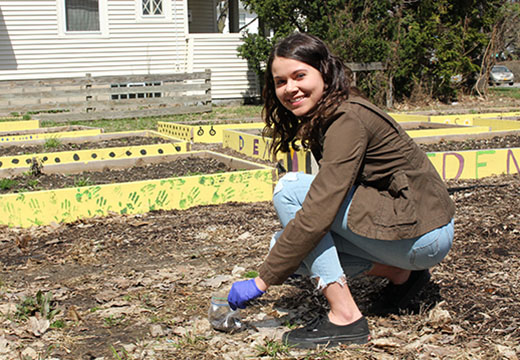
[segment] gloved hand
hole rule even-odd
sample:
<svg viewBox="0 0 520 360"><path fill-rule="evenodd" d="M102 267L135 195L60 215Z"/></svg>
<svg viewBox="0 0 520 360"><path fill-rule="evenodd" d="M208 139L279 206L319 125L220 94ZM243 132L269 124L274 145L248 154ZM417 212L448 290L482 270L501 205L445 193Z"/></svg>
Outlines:
<svg viewBox="0 0 520 360"><path fill-rule="evenodd" d="M245 303L250 300L257 298L264 294L265 292L259 289L256 284L254 279L248 280L235 282L232 286L230 291L228 295L228 302L231 308L236 311L237 307L243 309L246 307Z"/></svg>

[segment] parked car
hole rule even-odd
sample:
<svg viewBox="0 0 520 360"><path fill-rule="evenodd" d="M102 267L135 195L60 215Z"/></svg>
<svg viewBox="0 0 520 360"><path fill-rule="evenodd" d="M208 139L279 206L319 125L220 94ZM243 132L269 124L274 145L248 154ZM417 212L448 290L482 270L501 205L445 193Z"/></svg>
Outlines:
<svg viewBox="0 0 520 360"><path fill-rule="evenodd" d="M495 65L492 69L490 74L489 83L491 85L498 85L507 83L512 86L514 85L514 75L506 66L502 65Z"/></svg>

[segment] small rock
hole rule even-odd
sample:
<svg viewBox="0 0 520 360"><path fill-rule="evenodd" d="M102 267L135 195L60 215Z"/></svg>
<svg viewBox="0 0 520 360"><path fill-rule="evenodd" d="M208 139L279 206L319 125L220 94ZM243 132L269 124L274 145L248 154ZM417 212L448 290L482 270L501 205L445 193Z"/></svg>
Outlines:
<svg viewBox="0 0 520 360"><path fill-rule="evenodd" d="M27 347L27 348L23 350L21 354L23 359L29 358L32 359L38 359L38 353L33 349L31 347Z"/></svg>
<svg viewBox="0 0 520 360"><path fill-rule="evenodd" d="M128 353L132 353L136 350L137 346L134 344L125 344L121 346L123 347L122 348Z"/></svg>
<svg viewBox="0 0 520 360"><path fill-rule="evenodd" d="M211 329L211 325L208 319L205 318L195 319L193 326L195 332L199 334L202 333L209 331Z"/></svg>
<svg viewBox="0 0 520 360"><path fill-rule="evenodd" d="M237 265L233 268L232 272L232 276L240 276L245 272L245 268L241 267Z"/></svg>
<svg viewBox="0 0 520 360"><path fill-rule="evenodd" d="M157 324L153 324L155 325L150 326L150 333L152 337L155 337L164 336L164 332L161 326L162 325Z"/></svg>
<svg viewBox="0 0 520 360"><path fill-rule="evenodd" d="M10 345L8 341L7 340L3 334L1 338L0 336L0 354L5 354L9 352L9 345Z"/></svg>

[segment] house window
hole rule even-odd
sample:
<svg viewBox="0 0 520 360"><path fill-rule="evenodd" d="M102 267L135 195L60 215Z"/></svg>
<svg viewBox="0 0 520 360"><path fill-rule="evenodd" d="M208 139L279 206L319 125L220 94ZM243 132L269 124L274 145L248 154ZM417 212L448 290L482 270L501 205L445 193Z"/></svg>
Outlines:
<svg viewBox="0 0 520 360"><path fill-rule="evenodd" d="M142 0L142 15L145 16L162 16L163 14L163 0Z"/></svg>
<svg viewBox="0 0 520 360"><path fill-rule="evenodd" d="M70 32L79 31L100 31L100 21L99 0L65 0L66 31Z"/></svg>

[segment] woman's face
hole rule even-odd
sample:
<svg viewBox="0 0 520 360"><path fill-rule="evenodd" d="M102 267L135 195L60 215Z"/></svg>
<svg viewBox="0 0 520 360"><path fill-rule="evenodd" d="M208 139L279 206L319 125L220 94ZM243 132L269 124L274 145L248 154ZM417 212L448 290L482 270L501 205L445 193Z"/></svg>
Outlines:
<svg viewBox="0 0 520 360"><path fill-rule="evenodd" d="M321 98L324 91L324 82L321 73L315 68L303 62L297 60L281 57L275 57L273 61L271 69L275 87L276 96L283 105L296 116L303 116L313 109Z"/></svg>

